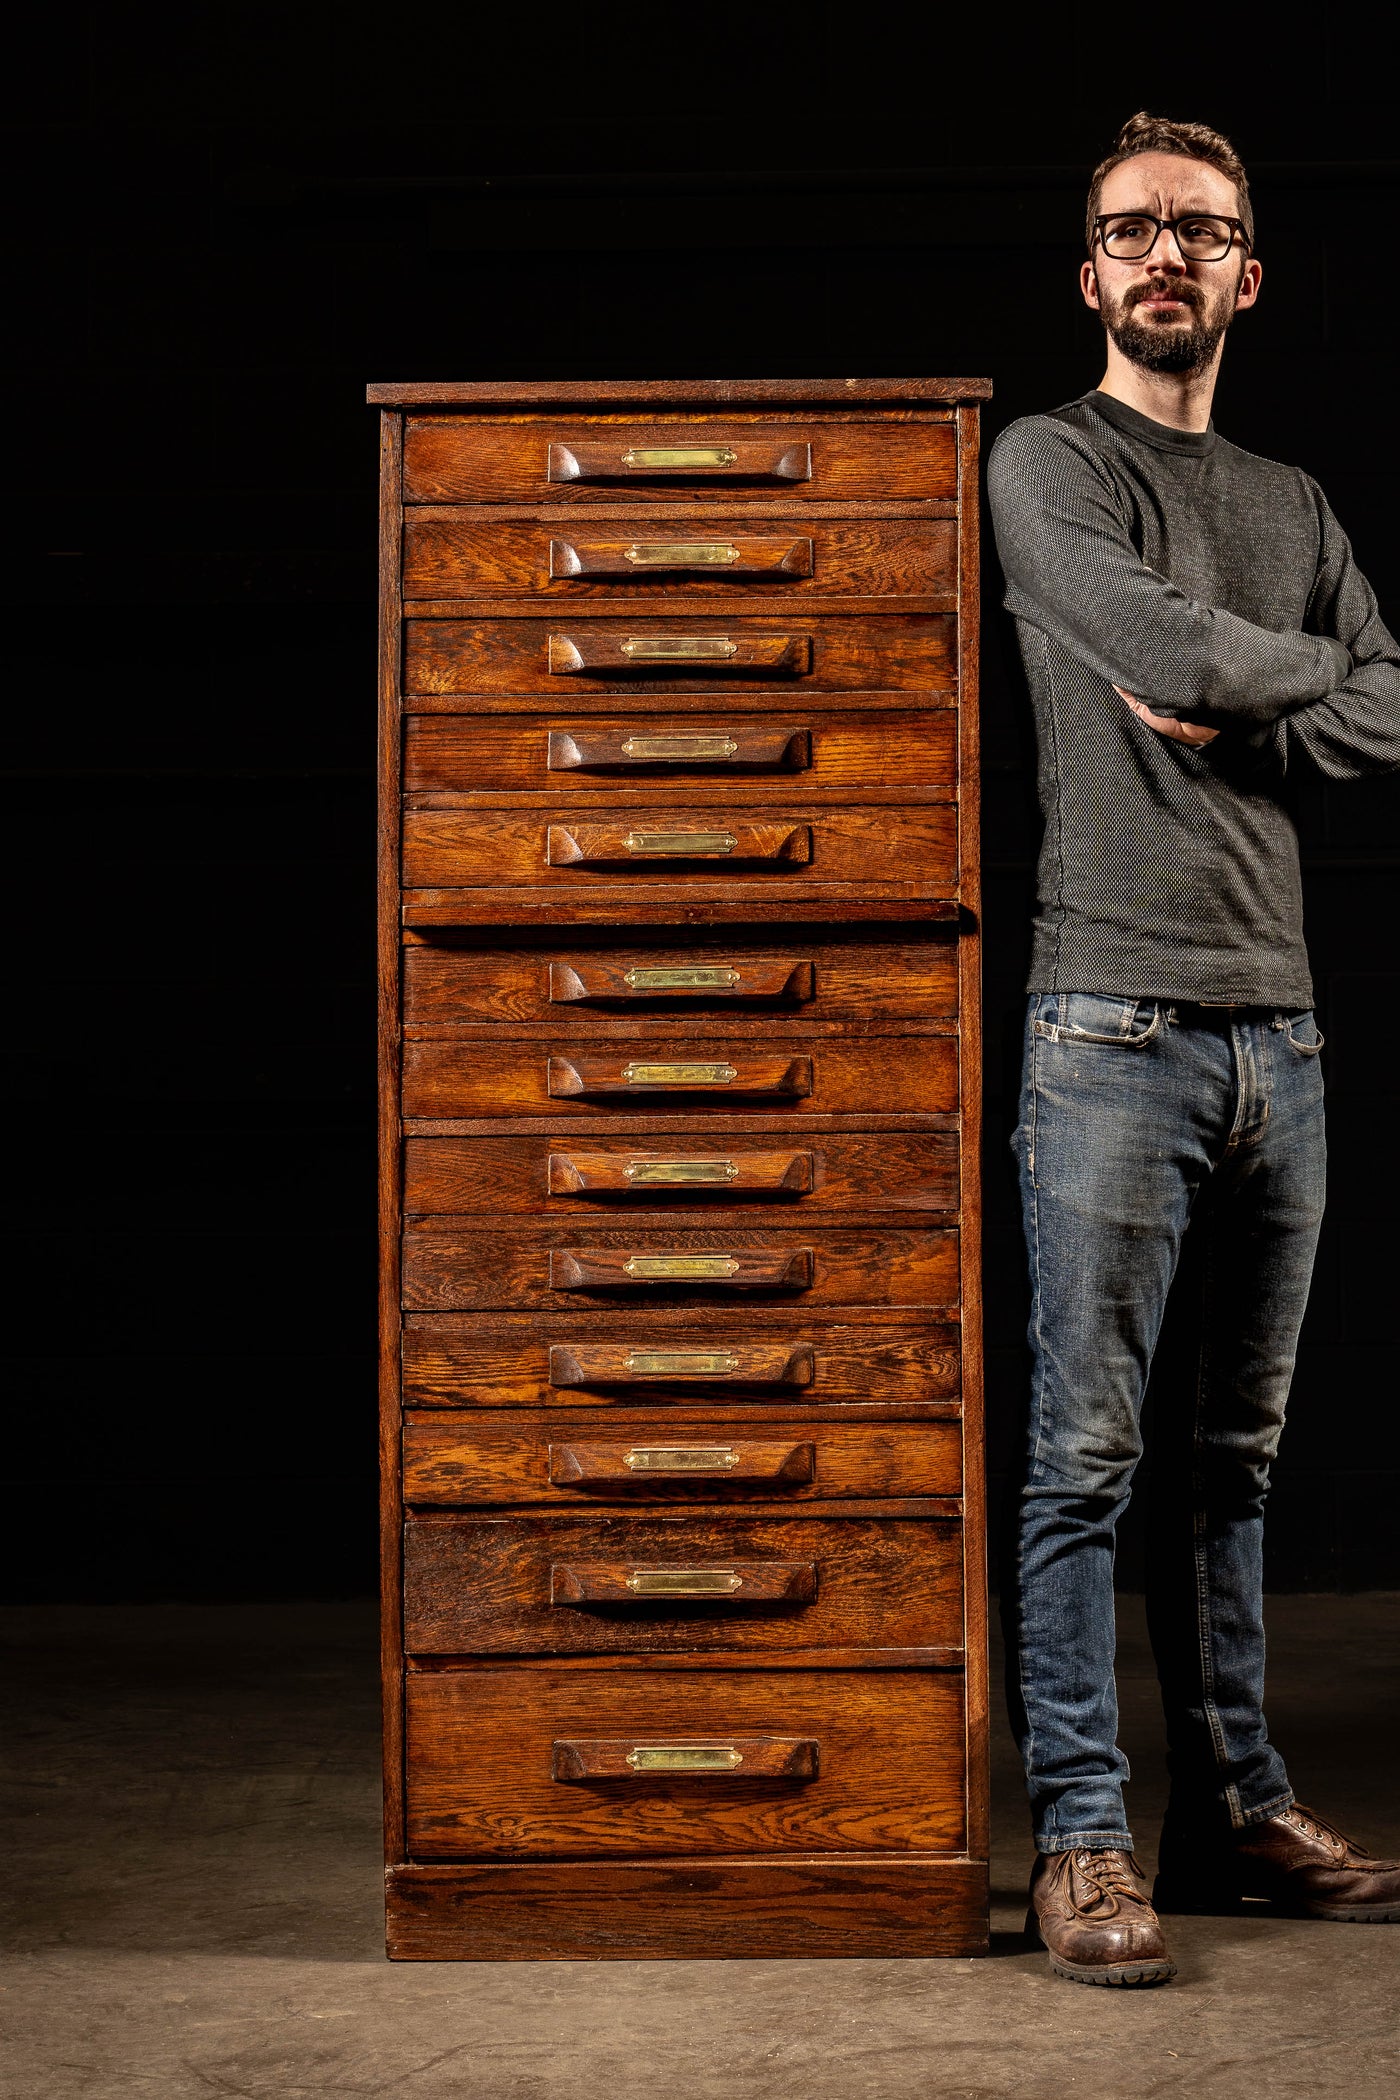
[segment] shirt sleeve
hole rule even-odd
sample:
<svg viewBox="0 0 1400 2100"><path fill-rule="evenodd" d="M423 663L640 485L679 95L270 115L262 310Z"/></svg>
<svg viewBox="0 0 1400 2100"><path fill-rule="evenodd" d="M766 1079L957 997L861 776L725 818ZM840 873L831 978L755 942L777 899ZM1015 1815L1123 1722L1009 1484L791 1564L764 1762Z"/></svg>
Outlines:
<svg viewBox="0 0 1400 2100"><path fill-rule="evenodd" d="M1321 698L1291 713L1279 725L1284 765L1305 758L1325 776L1342 781L1400 769L1400 647L1381 619L1375 594L1356 563L1352 548L1321 492L1313 485L1322 529L1318 573L1305 618L1323 635L1334 637L1350 654L1351 668L1343 681Z"/></svg>
<svg viewBox="0 0 1400 2100"><path fill-rule="evenodd" d="M1006 579L1006 608L1054 637L1106 679L1162 714L1258 730L1286 713L1331 694L1351 672L1350 654L1333 632L1272 631L1191 598L1143 562L1132 542L1126 509L1110 473L1089 444L1066 425L1029 417L1010 427L994 445L989 462L989 497L998 551Z"/></svg>

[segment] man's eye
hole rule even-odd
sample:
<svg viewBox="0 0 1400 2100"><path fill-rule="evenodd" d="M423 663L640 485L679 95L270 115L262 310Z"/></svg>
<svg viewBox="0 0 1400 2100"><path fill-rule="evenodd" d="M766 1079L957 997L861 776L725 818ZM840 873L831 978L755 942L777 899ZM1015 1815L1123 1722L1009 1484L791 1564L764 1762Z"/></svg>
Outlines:
<svg viewBox="0 0 1400 2100"><path fill-rule="evenodd" d="M1143 219L1131 218L1121 218L1111 223L1110 231L1113 236L1121 238L1136 238L1145 233L1149 222Z"/></svg>

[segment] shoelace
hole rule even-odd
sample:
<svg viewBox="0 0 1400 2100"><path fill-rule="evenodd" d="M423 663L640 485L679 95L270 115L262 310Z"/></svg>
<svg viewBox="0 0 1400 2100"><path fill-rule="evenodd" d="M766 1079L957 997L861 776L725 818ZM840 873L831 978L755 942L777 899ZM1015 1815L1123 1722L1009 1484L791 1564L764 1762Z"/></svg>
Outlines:
<svg viewBox="0 0 1400 2100"><path fill-rule="evenodd" d="M1145 1901L1142 1890L1134 1880L1133 1875L1142 1876L1142 1869L1135 1855L1128 1855L1128 1867L1122 1865L1122 1855L1111 1852L1080 1849L1075 1852L1074 1863L1078 1872L1097 1889L1101 1896L1125 1897L1136 1904Z"/></svg>
<svg viewBox="0 0 1400 2100"><path fill-rule="evenodd" d="M1343 1856L1349 1853L1364 1858L1372 1856L1365 1848L1355 1843L1316 1813L1295 1802L1283 1813L1282 1820L1290 1823L1304 1835L1316 1841L1335 1843Z"/></svg>

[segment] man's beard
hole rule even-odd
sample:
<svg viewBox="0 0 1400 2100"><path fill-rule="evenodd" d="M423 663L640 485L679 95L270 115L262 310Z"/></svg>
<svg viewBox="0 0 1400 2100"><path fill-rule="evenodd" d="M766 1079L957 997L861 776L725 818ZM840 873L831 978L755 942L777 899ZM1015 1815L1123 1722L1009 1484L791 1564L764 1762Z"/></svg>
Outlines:
<svg viewBox="0 0 1400 2100"><path fill-rule="evenodd" d="M1193 321L1186 327L1175 319L1155 321L1136 315L1136 308L1160 288L1151 284L1130 288L1116 305L1101 304L1102 323L1122 355L1144 370L1167 373L1188 373L1204 369L1210 362L1233 316L1235 289L1208 304L1204 293L1195 283L1187 279L1171 287L1171 295L1192 309Z"/></svg>

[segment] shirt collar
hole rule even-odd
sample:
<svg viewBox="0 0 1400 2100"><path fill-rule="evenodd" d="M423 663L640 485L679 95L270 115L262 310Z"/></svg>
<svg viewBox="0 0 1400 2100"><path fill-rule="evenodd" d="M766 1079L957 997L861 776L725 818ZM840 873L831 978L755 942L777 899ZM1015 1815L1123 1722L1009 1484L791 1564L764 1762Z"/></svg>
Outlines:
<svg viewBox="0 0 1400 2100"><path fill-rule="evenodd" d="M1147 417L1120 401L1097 389L1083 397L1084 403L1125 435L1160 450L1198 457L1207 456L1215 447L1217 439L1213 421L1203 433L1182 431Z"/></svg>

